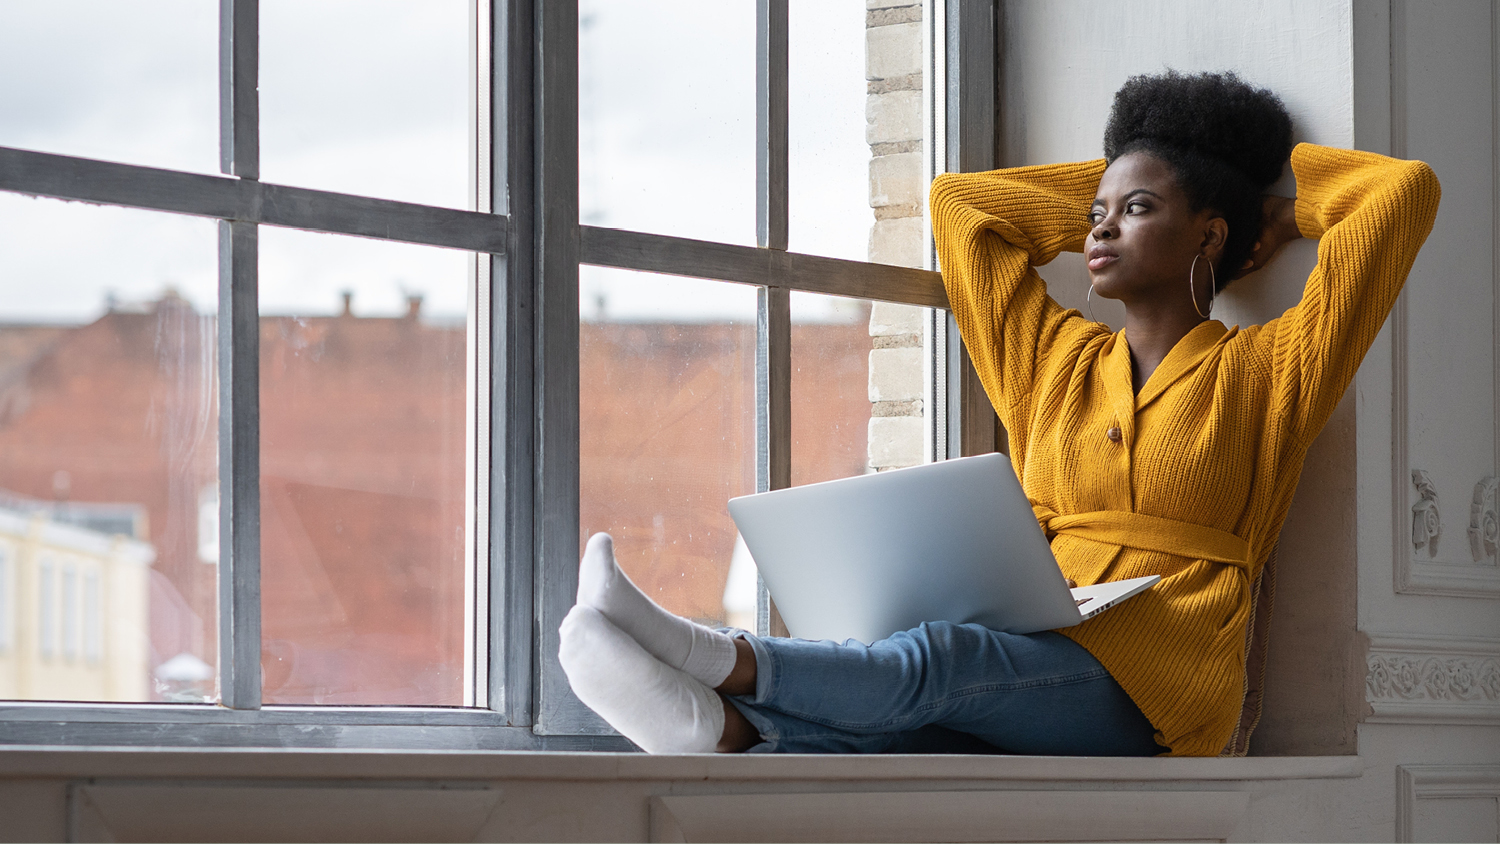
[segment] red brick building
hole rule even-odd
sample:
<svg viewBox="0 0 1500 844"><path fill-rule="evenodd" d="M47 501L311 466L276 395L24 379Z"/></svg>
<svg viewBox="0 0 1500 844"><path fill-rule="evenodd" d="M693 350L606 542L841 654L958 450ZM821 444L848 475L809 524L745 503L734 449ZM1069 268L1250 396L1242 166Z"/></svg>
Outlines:
<svg viewBox="0 0 1500 844"><path fill-rule="evenodd" d="M462 323L428 321L415 306L402 318L265 316L261 324L262 579L265 691L267 703L459 705L463 648L465 333ZM216 573L217 393L214 320L171 294L147 307L113 311L82 327L0 325L0 489L36 500L138 504L147 514L137 533L156 547L149 611L152 666L188 652L212 664L216 650ZM735 534L723 502L754 488L754 328L743 324L585 323L581 332L582 526L615 532L622 563L643 588L677 612L717 620ZM849 325L794 325L794 482L860 473L865 459L867 329L862 320Z"/></svg>

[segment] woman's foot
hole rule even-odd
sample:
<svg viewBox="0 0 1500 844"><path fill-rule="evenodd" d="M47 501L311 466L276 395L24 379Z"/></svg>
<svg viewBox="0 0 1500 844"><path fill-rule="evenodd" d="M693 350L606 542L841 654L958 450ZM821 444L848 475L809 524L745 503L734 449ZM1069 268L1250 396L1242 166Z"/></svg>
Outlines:
<svg viewBox="0 0 1500 844"><path fill-rule="evenodd" d="M718 694L688 675L655 658L592 606L576 605L560 625L560 661L576 695L609 724L648 753L712 753L724 738L725 706Z"/></svg>
<svg viewBox="0 0 1500 844"><path fill-rule="evenodd" d="M737 651L734 640L729 636L666 611L641 592L617 565L614 557L612 539L608 534L598 533L590 537L580 564L577 604L594 608L650 654L673 668L682 670L711 689L722 685L736 666Z"/></svg>

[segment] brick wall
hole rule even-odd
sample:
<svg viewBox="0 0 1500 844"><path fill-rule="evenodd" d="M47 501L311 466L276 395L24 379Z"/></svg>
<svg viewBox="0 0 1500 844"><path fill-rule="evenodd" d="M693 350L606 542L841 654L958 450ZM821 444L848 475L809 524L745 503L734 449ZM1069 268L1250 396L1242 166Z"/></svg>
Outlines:
<svg viewBox="0 0 1500 844"><path fill-rule="evenodd" d="M262 585L266 701L279 703L457 705L461 700L464 509L464 328L412 318L266 317L261 321ZM140 504L147 514L141 537L157 549L150 575L149 630L151 668L184 651L215 663L217 567L200 559L200 502L217 487L214 321L171 297L138 312L113 312L88 325L64 330L0 326L0 399L0 488L32 498L54 500L62 476L73 500ZM724 324L585 323L581 326L582 527L614 531L625 567L648 592L676 611L707 620L723 620L722 598L735 535L725 499L754 489L753 327ZM864 472L868 332L862 313L856 323L794 325L794 482L818 480Z"/></svg>
<svg viewBox="0 0 1500 844"><path fill-rule="evenodd" d="M926 196L923 161L926 126L923 99L922 3L909 0L867 0L866 35L867 139L872 155L869 167L870 202L875 218L870 230L869 259L875 262L925 268L927 247L923 218ZM915 465L925 461L926 444L924 412L925 374L923 338L926 309L880 302L872 308L869 330L873 347L869 355L869 465L877 470Z"/></svg>

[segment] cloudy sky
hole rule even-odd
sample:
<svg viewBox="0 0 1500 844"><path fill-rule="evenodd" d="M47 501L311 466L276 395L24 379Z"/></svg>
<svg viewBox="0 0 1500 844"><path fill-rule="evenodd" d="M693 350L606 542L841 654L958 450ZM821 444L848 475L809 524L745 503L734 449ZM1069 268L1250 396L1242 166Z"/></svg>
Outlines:
<svg viewBox="0 0 1500 844"><path fill-rule="evenodd" d="M583 222L749 244L754 242L754 1L586 0L581 5L580 107ZM468 0L261 0L262 179L460 208L468 202ZM0 145L209 173L217 172L217 4L201 0L0 0ZM212 221L0 194L0 320L89 321L107 301L150 301L170 286L205 310L215 307L215 235ZM792 4L792 249L862 259L871 216L867 203L863 65L863 2ZM463 252L266 228L261 240L261 300L266 313L321 314L337 310L340 290L354 290L356 313L381 316L402 310L405 293L422 293L428 313L460 316L466 301L467 259ZM743 316L754 294L738 286L584 269L581 305L585 317L710 319ZM797 311L809 318L837 317L824 301L802 300Z"/></svg>

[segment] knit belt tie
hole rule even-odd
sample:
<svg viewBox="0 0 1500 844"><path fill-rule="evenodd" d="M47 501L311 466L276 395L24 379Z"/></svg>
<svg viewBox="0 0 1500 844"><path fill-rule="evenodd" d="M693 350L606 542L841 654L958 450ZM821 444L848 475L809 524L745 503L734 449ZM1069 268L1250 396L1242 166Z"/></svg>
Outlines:
<svg viewBox="0 0 1500 844"><path fill-rule="evenodd" d="M1040 524L1050 540L1055 535L1062 534L1103 543L1228 564L1243 570L1248 576L1251 564L1249 543L1235 534L1192 523L1121 511L1099 511L1060 516L1044 506L1034 504L1033 508Z"/></svg>

